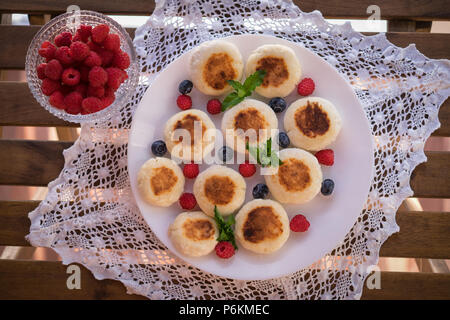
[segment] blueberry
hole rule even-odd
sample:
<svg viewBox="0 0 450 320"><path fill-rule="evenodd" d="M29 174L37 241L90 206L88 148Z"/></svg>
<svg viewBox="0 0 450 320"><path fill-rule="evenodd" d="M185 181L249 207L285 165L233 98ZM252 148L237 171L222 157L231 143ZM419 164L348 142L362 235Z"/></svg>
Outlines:
<svg viewBox="0 0 450 320"><path fill-rule="evenodd" d="M226 146L224 146L218 150L218 155L220 160L225 163L233 158L233 150L230 148Z"/></svg>
<svg viewBox="0 0 450 320"><path fill-rule="evenodd" d="M252 194L255 199L262 199L266 198L269 192L268 186L267 185L263 183L258 183L253 189Z"/></svg>
<svg viewBox="0 0 450 320"><path fill-rule="evenodd" d="M290 143L290 140L288 135L284 132L279 132L278 139L278 143L280 147L285 148L289 147Z"/></svg>
<svg viewBox="0 0 450 320"><path fill-rule="evenodd" d="M186 94L190 93L193 87L193 83L189 80L183 80L179 85L179 92L182 94Z"/></svg>
<svg viewBox="0 0 450 320"><path fill-rule="evenodd" d="M326 196L331 195L334 189L334 185L335 185L333 180L329 179L326 179L322 182L321 193Z"/></svg>
<svg viewBox="0 0 450 320"><path fill-rule="evenodd" d="M272 98L269 102L269 105L273 110L275 113L279 113L283 112L286 108L287 105L285 100L283 98L279 97L274 97L276 98Z"/></svg>
<svg viewBox="0 0 450 320"><path fill-rule="evenodd" d="M158 140L152 143L151 149L152 153L156 156L165 156L163 155L167 152L167 148L165 142L161 140Z"/></svg>

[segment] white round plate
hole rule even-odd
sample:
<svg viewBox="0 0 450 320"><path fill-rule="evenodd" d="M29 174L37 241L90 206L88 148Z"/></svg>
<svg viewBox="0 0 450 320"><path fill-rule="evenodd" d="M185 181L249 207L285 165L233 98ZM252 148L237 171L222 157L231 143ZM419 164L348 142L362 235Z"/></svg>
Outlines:
<svg viewBox="0 0 450 320"><path fill-rule="evenodd" d="M132 190L139 208L145 220L156 235L171 251L190 264L200 269L222 277L244 280L260 280L284 276L311 265L340 244L356 221L367 199L372 178L373 156L372 138L368 122L361 106L352 88L337 71L324 60L309 50L297 44L271 36L257 35L242 35L224 38L233 43L240 49L245 62L251 51L264 44L280 44L292 48L299 59L303 71L302 78L309 77L314 79L316 86L314 96L325 98L334 103L341 115L343 124L342 129L335 143L330 146L335 152L335 164L331 167L322 166L324 180L329 177L335 181L334 193L327 197L320 194L307 204L284 206L290 218L299 213L305 214L311 225L306 233L291 233L285 245L276 253L268 255L255 254L241 247L231 259L225 260L218 258L214 252L201 258L195 258L184 256L174 248L168 236L168 228L178 214L184 210L176 203L167 208L148 205L139 194L137 186L137 174L142 164L152 156L150 149L152 142L163 138L163 131L166 121L174 114L180 111L175 103L178 94L178 84L185 79L189 79L188 61L190 52L185 53L169 65L155 79L143 97L135 113L129 138L128 155L128 167ZM206 102L211 98L194 89L191 93L194 108L206 111ZM247 185L246 202L252 199L251 193L254 185L265 180L258 172L253 177L245 179ZM300 97L295 91L286 98L288 105ZM192 192L193 179L186 179L185 192ZM221 114L211 116L217 128L220 128ZM278 115L281 131L284 113ZM267 103L269 99L256 97ZM201 165L199 170L205 170L206 165ZM233 169L237 170L238 165L231 165Z"/></svg>

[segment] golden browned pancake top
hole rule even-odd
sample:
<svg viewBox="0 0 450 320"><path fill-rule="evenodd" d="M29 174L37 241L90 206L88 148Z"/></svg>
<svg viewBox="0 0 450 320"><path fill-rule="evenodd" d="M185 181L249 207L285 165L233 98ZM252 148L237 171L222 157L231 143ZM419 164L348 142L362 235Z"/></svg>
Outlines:
<svg viewBox="0 0 450 320"><path fill-rule="evenodd" d="M214 235L214 228L210 220L204 219L199 219L191 220L193 219L188 219L183 223L183 227L185 236L193 240L197 240L198 241L211 239Z"/></svg>
<svg viewBox="0 0 450 320"><path fill-rule="evenodd" d="M235 115L234 121L234 125L235 129L239 129L243 130L245 135L247 130L251 129L255 130L256 138L259 139L260 129L264 129L268 126L267 122L260 112L255 108L250 107L240 111L239 113Z"/></svg>
<svg viewBox="0 0 450 320"><path fill-rule="evenodd" d="M330 120L328 117L327 113L323 111L319 103L315 102L310 103L309 99L306 106L297 110L294 116L297 127L304 133L307 137L314 138L319 135L323 135L329 130L330 126Z"/></svg>
<svg viewBox="0 0 450 320"><path fill-rule="evenodd" d="M203 72L203 78L206 83L213 88L217 90L223 89L227 84L227 80L231 80L236 77L237 73L233 66L233 58L226 53L213 53L208 59L204 67Z"/></svg>
<svg viewBox="0 0 450 320"><path fill-rule="evenodd" d="M221 176L215 175L206 179L204 187L205 194L208 199L213 203L219 205L223 205L227 204L232 200L235 193L235 184L230 178L226 176Z"/></svg>
<svg viewBox="0 0 450 320"><path fill-rule="evenodd" d="M206 130L206 128L201 120L198 116L191 114L186 114L182 119L177 121L174 126L174 130L180 129L184 129L188 131L189 131L191 140L191 146L194 145L194 130L196 120L201 122L202 134L202 136L203 136ZM180 137L177 143L183 141L183 137Z"/></svg>
<svg viewBox="0 0 450 320"><path fill-rule="evenodd" d="M253 243L257 243L265 240L266 239L274 239L281 235L283 231L283 227L278 215L275 214L274 209L270 206L263 206L261 207L257 207L250 211L245 222L243 226L243 233L245 240Z"/></svg>
<svg viewBox="0 0 450 320"><path fill-rule="evenodd" d="M157 168L153 168L152 172L152 176L150 180L150 184L154 194L159 195L170 191L174 186L178 180L178 178L175 174L173 170L166 167L159 167Z"/></svg>
<svg viewBox="0 0 450 320"><path fill-rule="evenodd" d="M267 56L258 60L256 70L265 70L266 74L263 80L262 86L266 87L270 86L277 87L283 83L283 82L289 78L289 72L286 64L284 59L282 58L271 56Z"/></svg>
<svg viewBox="0 0 450 320"><path fill-rule="evenodd" d="M278 169L278 176L280 184L287 190L293 192L297 192L303 190L311 184L310 169L303 162L299 160L294 158L289 158L291 159L284 160L282 165Z"/></svg>

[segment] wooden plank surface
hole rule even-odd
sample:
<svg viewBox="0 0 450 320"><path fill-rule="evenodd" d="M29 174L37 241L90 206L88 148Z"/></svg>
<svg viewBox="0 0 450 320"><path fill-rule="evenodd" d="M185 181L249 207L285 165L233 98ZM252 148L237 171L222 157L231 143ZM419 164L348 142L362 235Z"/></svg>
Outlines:
<svg viewBox="0 0 450 320"><path fill-rule="evenodd" d="M81 289L68 290L66 283L68 278L67 267L60 262L40 261L0 260L0 299L35 299L39 300L50 299L83 299L87 300L96 299L147 299L138 295L128 295L125 288L121 282L112 280L96 280L88 269L81 266ZM381 289L374 289L370 290L364 287L362 299L450 299L450 274L420 273L381 272L380 277Z"/></svg>
<svg viewBox="0 0 450 320"><path fill-rule="evenodd" d="M446 212L398 212L396 218L397 222L400 227L400 232L390 237L384 244L381 249L380 255L384 257L409 257L422 258L445 259L450 258L450 213ZM27 214L31 211L39 204L39 201L0 201L0 245L23 246L30 246L24 237L29 233L30 223Z"/></svg>
<svg viewBox="0 0 450 320"><path fill-rule="evenodd" d="M414 300L446 300L450 299L450 274L404 272L381 272L380 278L381 290L374 289L370 290L366 287L363 289L362 300L399 300L403 299Z"/></svg>
<svg viewBox="0 0 450 320"><path fill-rule="evenodd" d="M56 117L43 108L33 97L28 87L28 84L24 82L16 82L2 81L0 84L0 98L2 102L0 108L4 112L0 119L0 126L54 126L75 127L79 127L79 125L75 123L67 122Z"/></svg>
<svg viewBox="0 0 450 320"><path fill-rule="evenodd" d="M386 0L379 0L375 4L380 7L381 19L399 19L404 18L429 20L450 19L450 11L446 0L432 0L428 1L418 0L398 0L394 1ZM320 10L324 16L328 17L343 18L367 18L370 14L367 13L367 8L374 3L372 0L350 0L346 1L334 0L293 0L304 12L309 12L315 10ZM121 0L99 1L79 0L75 3L82 9L91 10L112 14L148 15L154 10L155 6L154 1L146 0ZM66 11L66 7L74 3L68 0L47 0L43 1L23 0L20 1L0 0L0 13L47 13L58 14Z"/></svg>
<svg viewBox="0 0 450 320"><path fill-rule="evenodd" d="M26 53L29 45L33 37L39 30L41 26L22 26L2 25L0 28L0 43L2 43L2 50L0 53L0 68L9 69L23 69L24 67ZM446 58L450 58L450 46L447 45L450 41L450 34L441 34L435 33L431 34L415 32L391 32L386 34L388 39L396 45L401 47L405 47L414 42L418 50L428 57L437 59ZM135 28L126 28L131 37L134 38Z"/></svg>
<svg viewBox="0 0 450 320"><path fill-rule="evenodd" d="M413 172L411 176L411 188L413 189L415 197L434 198L450 198L450 152L426 152L427 160L426 162L419 165Z"/></svg>
<svg viewBox="0 0 450 320"><path fill-rule="evenodd" d="M62 151L72 144L67 142L23 140L0 140L0 150L9 150L0 154L0 169L4 172L0 176L0 185L21 185L44 186L56 178L59 174L64 164L63 160ZM412 174L411 185L414 191L414 197L450 198L450 168L450 152L427 152L428 161L419 165Z"/></svg>
<svg viewBox="0 0 450 320"><path fill-rule="evenodd" d="M421 212L401 211L396 214L396 221L400 228L400 232L393 235L382 245L380 252L380 256L385 257L400 257L419 258L442 259L450 259L450 212Z"/></svg>
<svg viewBox="0 0 450 320"><path fill-rule="evenodd" d="M67 272L67 267L60 262L40 261L0 260L0 286L3 288L0 291L0 299L54 299L58 300L73 299L141 299L145 297L134 295L128 295L125 288L120 282L111 280L104 280L100 281L95 279L90 271L81 266L81 290L68 290L66 283L67 279L70 275Z"/></svg>
<svg viewBox="0 0 450 320"><path fill-rule="evenodd" d="M59 174L63 167L64 163L62 152L73 144L70 142L48 141L16 140L0 140L0 150L5 151L0 153L0 167L2 170L0 177L0 184L15 185L45 186L51 181L55 179Z"/></svg>

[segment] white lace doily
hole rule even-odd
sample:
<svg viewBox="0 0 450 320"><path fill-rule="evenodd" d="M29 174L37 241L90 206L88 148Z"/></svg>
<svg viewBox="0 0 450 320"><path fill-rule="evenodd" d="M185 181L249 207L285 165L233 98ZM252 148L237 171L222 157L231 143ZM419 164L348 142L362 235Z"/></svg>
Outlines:
<svg viewBox="0 0 450 320"><path fill-rule="evenodd" d="M391 234L399 230L394 216L401 202L413 193L409 185L410 174L418 164L426 160L423 150L424 143L433 131L439 127L438 109L449 95L450 63L446 60L432 60L425 57L412 45L404 49L399 48L387 41L384 34L369 37L353 31L349 23L339 26L328 24L319 12L303 13L291 1L243 0L234 1L192 0L188 1L159 1L153 14L146 24L137 29L134 41L143 71L142 81L133 98L113 120L93 125L83 125L80 137L73 146L64 152L65 165L59 177L49 184L49 196L29 215L32 225L27 239L35 246L52 247L62 258L65 265L76 261L88 268L97 279L114 279L122 282L130 292L156 299L179 298L246 299L264 298L301 299L358 299L361 295L365 278L378 260L380 247ZM351 231L337 248L308 268L282 278L265 281L236 281L207 274L182 262L162 245L145 223L136 206L131 191L127 169L127 141L133 113L146 89L156 74L182 53L207 40L242 33L266 33L291 40L313 51L333 65L352 85L369 119L375 142L375 173L367 203Z"/></svg>

